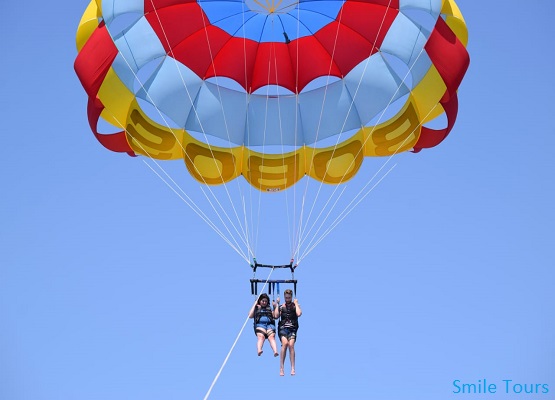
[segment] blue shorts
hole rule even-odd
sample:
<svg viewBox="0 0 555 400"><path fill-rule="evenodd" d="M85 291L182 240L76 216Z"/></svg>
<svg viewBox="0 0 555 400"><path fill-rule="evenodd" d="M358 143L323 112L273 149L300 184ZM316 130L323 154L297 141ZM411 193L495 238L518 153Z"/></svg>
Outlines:
<svg viewBox="0 0 555 400"><path fill-rule="evenodd" d="M285 337L288 341L292 339L296 340L297 334L297 329L292 327L280 327L278 333L278 334L280 338Z"/></svg>
<svg viewBox="0 0 555 400"><path fill-rule="evenodd" d="M255 325L255 333L259 333L264 334L264 335L267 339L271 334L275 334L275 325L270 323L266 323L260 322ZM265 331L263 333L262 329L263 330Z"/></svg>

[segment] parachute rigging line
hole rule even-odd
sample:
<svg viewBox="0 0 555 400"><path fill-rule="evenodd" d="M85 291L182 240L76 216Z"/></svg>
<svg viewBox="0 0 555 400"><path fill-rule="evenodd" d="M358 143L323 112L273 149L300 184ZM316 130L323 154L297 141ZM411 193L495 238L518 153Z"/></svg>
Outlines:
<svg viewBox="0 0 555 400"><path fill-rule="evenodd" d="M236 245L233 244L218 228L205 214L187 194L183 190L166 172L156 161L154 161L157 165L179 189L187 198L194 205L192 205L180 195L172 185L171 185L156 171L144 160L143 161L152 171L155 174L186 204L203 220L235 251L247 262L249 262L249 258L244 253L239 250L238 245L233 236L232 237Z"/></svg>
<svg viewBox="0 0 555 400"><path fill-rule="evenodd" d="M332 67L338 39L343 13L343 7L341 7L334 39L328 72L318 123L316 133L316 142L319 136L325 103L326 101ZM307 179L301 205L300 218L298 229L295 234L295 240L296 242L298 237L298 244L293 243L293 248L291 258L296 258L298 251L296 250L300 246L301 238L301 230L303 226L304 207L309 185L309 180ZM300 28L300 2L297 11L297 36L299 36ZM299 58L299 44L296 45L297 55L296 81L298 84ZM297 106L295 115L296 119L295 124L295 129L297 129L298 115L298 108ZM311 208L313 208L317 200L318 196L317 195ZM298 93L297 95L297 102L298 104ZM310 168L313 168L312 162ZM337 141L334 150L337 146ZM310 217L310 213L307 221ZM296 192L296 186L295 189L295 194Z"/></svg>
<svg viewBox="0 0 555 400"><path fill-rule="evenodd" d="M216 167L220 173L219 175L227 195L230 204L241 229L244 241L248 243L248 236L246 232L246 228L242 226L241 221L239 217L234 203L230 194L227 186L224 181L220 168L214 156L213 150L207 137L196 107L192 99L185 80L180 69L167 34L153 0L150 1L157 19L173 59L180 78L190 100L197 120L202 133L208 146ZM214 60L211 43L207 30L206 20L203 15L202 20L211 60ZM236 231L241 236L234 224L230 219L211 189L209 189L212 195ZM222 113L226 134L231 143L231 140L226 115L222 109ZM223 104L220 85L215 85L217 86L220 103ZM218 77L215 65L211 63L216 81ZM239 182L237 182L237 187L242 198L243 194ZM253 253L251 246L247 244L250 253ZM206 186L209 186L204 178L202 178ZM235 168L235 160L233 157L233 163ZM186 153L181 144L184 154ZM159 112L163 118L162 114L156 107ZM194 162L190 162L194 166ZM167 126L168 125L164 117Z"/></svg>
<svg viewBox="0 0 555 400"><path fill-rule="evenodd" d="M313 251L316 246L324 240L339 223L343 221L343 219L353 211L355 207L381 183L396 166L398 164L395 164L381 177L359 201L350 208L349 207L366 187L372 182L372 180L368 182L365 186L341 213L332 223L317 241L309 248L316 237L316 233L311 242L307 246L308 250L306 250L299 258L297 265L309 254ZM323 222L318 230L319 231L323 225Z"/></svg>
<svg viewBox="0 0 555 400"><path fill-rule="evenodd" d="M256 256L257 241L255 241L255 238L250 235L254 235L253 216L253 189L252 185L248 185L249 197L250 203L250 233L248 236L252 245L251 255L254 257ZM244 80L246 83L248 78L247 63L246 36L245 23L246 23L245 16L245 3L243 0L242 5L242 25L241 25L243 36L243 52L244 74ZM246 229L248 229L249 224L248 221L244 196L242 196L243 202L243 209ZM246 114L246 125L247 137L251 138L250 137L250 117L248 111ZM249 100L249 94L247 90L245 97L245 108L248 108Z"/></svg>
<svg viewBox="0 0 555 400"><path fill-rule="evenodd" d="M370 137L385 114L385 113L393 101L393 100L411 72L416 63L424 51L423 47L405 75L385 108L381 113L376 124L372 128L370 135L366 138L362 147L357 152L355 156L351 162L349 167L353 164L354 160L366 143L366 142ZM333 192L328 200L322 209L308 232L304 236L304 232L300 235L305 237L303 238L305 239L299 240L299 244L297 248L300 252L300 248L305 241L327 206L329 202L337 190L339 186L345 178L346 174L343 174L338 186L336 186ZM317 232L313 236L310 242L311 243L315 240L317 234L326 221L331 212L337 203L339 199L338 198L328 213L326 217L319 227ZM403 141L397 148L396 150L388 159L380 169L381 170L389 161L392 157L396 155L403 146L410 136L407 136ZM352 107L362 80L361 78L358 85L350 105L349 112ZM376 175L374 176L357 195L353 199L350 204L354 201L367 186L372 182ZM424 121L434 110L437 105L430 110L422 121ZM346 117L343 124L342 131L347 121L347 117ZM334 150L335 151L336 147L339 142L340 134L336 143ZM307 220L310 219L315 202L312 207L311 212ZM322 186L321 182L320 185L317 196L318 197ZM365 65L364 70L366 70L368 63L368 59ZM338 225L332 223L332 224L331 229ZM340 197L344 194L344 189L339 196ZM295 252L294 256L296 257L299 255ZM419 128L423 123L418 123ZM368 193L362 197L364 198L370 193ZM355 206L359 204L358 201ZM413 134L416 127L412 132ZM319 243L321 240L316 241ZM298 257L300 259L304 257ZM372 187L371 192L374 187ZM351 213L349 211L347 214ZM340 215L344 213L342 212ZM328 232L325 236L327 236ZM382 22L383 25L383 19ZM306 250L305 253L306 256Z"/></svg>
<svg viewBox="0 0 555 400"><path fill-rule="evenodd" d="M291 236L290 214L288 197L288 193L286 190L285 195L285 205L287 217L287 221L288 227L287 232L289 236L290 254L294 253L293 252L293 244ZM279 129L282 154L285 154L283 135L283 131L282 118L280 97L277 98ZM277 57L274 57L274 65L276 85L279 86L279 79ZM284 34L288 40L283 23L280 17L278 16L284 31ZM283 173L284 180L286 180L286 172L284 168ZM272 22L272 30L274 27L273 20ZM269 85L269 79L268 82Z"/></svg>
<svg viewBox="0 0 555 400"><path fill-rule="evenodd" d="M343 130L347 122L348 118L369 63L370 58L367 58L365 63L364 70L360 77L355 94L352 96L349 108L344 120L341 131L338 136L332 152L332 158L343 134ZM320 132L321 125L324 109L327 92L329 85L330 74L328 73L328 77L321 109L316 135L316 141ZM391 0L389 0L386 10L382 18L374 43L377 42L391 5ZM323 184L323 180L319 184L318 190L306 221L307 225L311 217L318 198L319 198ZM343 7L341 10L338 20L335 39L333 49L333 54L335 53L343 12ZM397 90L382 113L383 116L395 97L395 95L403 83L402 81ZM302 237L304 236L306 228L298 234L299 241L297 247L297 251L301 244ZM340 183L342 183L349 170L347 168L341 179ZM309 182L308 179L305 189L305 196L306 196L308 189ZM330 62L329 72L331 72L333 57ZM337 185L330 198L334 195L338 187ZM326 174L329 169L329 163L326 167ZM296 258L298 251L297 252L293 254L293 258ZM354 162L354 158L351 164ZM309 231L307 235L311 232Z"/></svg>
<svg viewBox="0 0 555 400"><path fill-rule="evenodd" d="M248 245L248 236L245 231L245 229L242 225L237 213L234 203L227 189L227 185L224 185L230 203L235 213L236 218L243 233L241 234L221 204L204 178L202 178L210 193L213 198L243 242L247 246L249 253L254 254L249 243ZM135 79L144 91L166 126L173 136L177 139L176 135L157 105L150 95L145 89L143 83L139 78L124 55L125 54L121 54L122 58L127 65L129 71L133 74ZM181 78L183 84L188 96L192 103L193 109L205 138L207 137L203 127L197 112L196 107L192 101L188 87L178 67L177 69ZM229 232L227 225L223 220L219 212L213 207L214 212L217 214L219 219ZM212 206L212 202L209 199L204 189L201 186L200 189ZM143 152L153 160L153 157L141 146ZM118 120L121 127L132 137L132 136ZM160 20L159 21L160 25L167 39L163 26ZM208 145L212 154L212 149L207 139ZM157 163L156 163L160 169L164 169ZM157 17L159 19L157 11L155 8ZM180 147L184 150L182 145L180 142ZM177 67L177 61L174 59L176 66ZM190 157L187 154L187 156L191 162ZM230 236L234 236L230 231ZM193 162L192 165L196 168ZM181 189L180 189L183 193L185 192ZM182 152L186 155L185 151ZM239 189L240 191L240 186L238 184ZM164 171L166 175L169 175ZM235 237L234 240L236 242ZM228 136L229 138L229 131Z"/></svg>
<svg viewBox="0 0 555 400"><path fill-rule="evenodd" d="M144 160L142 161L179 197L210 227L229 245L248 263L249 261L248 257L238 249L239 245L234 236L230 231L204 190L200 188L203 193L212 207L214 211L228 232L235 243L235 247L231 242L217 227L214 223L202 210L173 179L167 172L148 152L139 141L136 141L138 145L143 151L172 182L176 186L177 186L182 193L188 200L187 201L166 181ZM132 133L128 131L115 115L111 114L113 118L128 135L133 139L135 139ZM142 86L142 83L135 74L135 77ZM167 125L168 129L172 130L168 123ZM125 57L122 57L126 62ZM157 108L154 102L153 105Z"/></svg>
<svg viewBox="0 0 555 400"><path fill-rule="evenodd" d="M211 189L209 185L206 185L210 193L221 209L245 245L250 246L248 244L238 231L235 225ZM219 212L218 212L202 187L200 189L209 202L212 208L222 223L237 245L239 246L233 234L229 230L226 224L223 220ZM149 153L142 145L139 141L136 141L143 151L165 174L167 176L175 183L175 181L170 176ZM164 116L156 105L154 100L147 94L153 105L166 125L175 138L176 136L169 124L166 120ZM144 90L143 84L133 70L123 54L122 58L126 63L129 69L134 75L135 78ZM117 118L113 116L114 118L126 132L130 136L134 139L133 135L129 132ZM185 195L185 191L176 184L180 189ZM231 196L228 195L229 199L232 204ZM248 257L244 257L246 260L248 263ZM200 209L196 204L194 205Z"/></svg>
<svg viewBox="0 0 555 400"><path fill-rule="evenodd" d="M357 195L355 195L351 201L339 215L330 225L323 234L310 249L306 250L302 255L298 257L298 263L310 253L324 238L328 236L335 227L349 214L353 211L360 202L365 199L393 169L397 164L392 167L381 177L377 183L373 185L367 193L362 196L362 198L352 205L361 194L374 180L382 169L385 167L404 145L406 141L410 136L409 134L398 147L396 151L391 155L387 159L365 186L361 189ZM307 249L315 239L317 234L324 224L332 210L330 211L307 246ZM427 113L423 119L424 121L434 111L437 106L436 105ZM422 126L420 122L411 133L413 133L418 128ZM404 81L410 72L410 68L409 71L402 80ZM383 112L380 118L380 120L383 116ZM421 51L417 59L422 53ZM332 208L333 209L335 207L335 203Z"/></svg>

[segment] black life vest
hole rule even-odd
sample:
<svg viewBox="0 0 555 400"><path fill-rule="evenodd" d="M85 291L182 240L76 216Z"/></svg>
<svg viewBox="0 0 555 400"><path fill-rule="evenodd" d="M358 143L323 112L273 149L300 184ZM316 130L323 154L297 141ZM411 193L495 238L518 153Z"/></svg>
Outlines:
<svg viewBox="0 0 555 400"><path fill-rule="evenodd" d="M297 329L299 325L298 322L298 317L296 312L296 308L295 304L291 302L291 303L287 304L287 303L280 307L280 316L279 327L285 326L285 325L293 327L295 329Z"/></svg>
<svg viewBox="0 0 555 400"><path fill-rule="evenodd" d="M275 321L272 310L270 306L268 306L264 308L260 308L256 307L255 310L255 314L254 323L255 325L259 323L260 319L264 316L268 317L270 325L271 324L275 324Z"/></svg>

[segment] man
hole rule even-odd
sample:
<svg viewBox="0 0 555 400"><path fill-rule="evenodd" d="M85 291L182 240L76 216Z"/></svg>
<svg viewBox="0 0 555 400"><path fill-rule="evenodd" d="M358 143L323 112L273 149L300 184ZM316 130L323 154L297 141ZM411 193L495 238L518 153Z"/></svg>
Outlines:
<svg viewBox="0 0 555 400"><path fill-rule="evenodd" d="M281 306L279 304L280 300L278 296L276 307L274 307L274 318L279 318L278 333L282 345L280 355L280 376L284 376L284 365L287 351L289 348L289 354L291 365L291 375L295 375L295 351L294 346L296 341L298 326L298 318L302 315L302 311L297 299L292 300L293 296L292 290L288 289L284 291L285 304Z"/></svg>

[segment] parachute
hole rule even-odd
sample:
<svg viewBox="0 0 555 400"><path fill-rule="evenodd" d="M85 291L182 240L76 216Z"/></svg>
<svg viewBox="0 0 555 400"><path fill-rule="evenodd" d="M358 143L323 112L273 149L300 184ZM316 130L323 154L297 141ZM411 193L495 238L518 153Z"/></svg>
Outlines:
<svg viewBox="0 0 555 400"><path fill-rule="evenodd" d="M454 0L91 0L78 26L75 70L88 96L87 114L92 132L106 149L152 160L181 160L191 176L215 198L207 202L226 226L219 228L195 205L190 206L247 261L256 256L255 233L263 216L250 210L263 202L241 190L241 184L266 198L293 191L296 204L282 213L290 215L291 260L304 257L367 195L362 192L346 205L337 201L343 192L332 199L338 188L356 180L364 160L370 157L391 157L403 152L417 152L440 144L453 128L458 110L457 91L469 65L466 24ZM213 191L224 186L233 211L226 211ZM230 181L239 183L239 200L233 204L227 185ZM341 211L328 227L322 224L334 208ZM307 182L301 194L294 192L302 179ZM322 186L335 188L330 195L322 195ZM318 185L310 202L310 181ZM324 197L320 212L314 210L319 198ZM238 250L244 245L250 255ZM306 248L299 258L301 244ZM370 184L368 176L361 179ZM305 212L305 202L311 209Z"/></svg>
<svg viewBox="0 0 555 400"><path fill-rule="evenodd" d="M457 115L457 91L469 63L466 25L454 0L92 0L78 26L75 69L89 97L88 114L91 128L99 141L110 150L162 160L182 159L191 175L201 183L209 185L224 184L241 176L252 186L262 191L273 192L289 188L305 176L329 184L342 184L352 178L359 170L365 157L388 156L406 151L415 152L438 145L451 131ZM121 130L107 134L99 132L99 118ZM437 130L425 125L443 114L447 125Z"/></svg>

